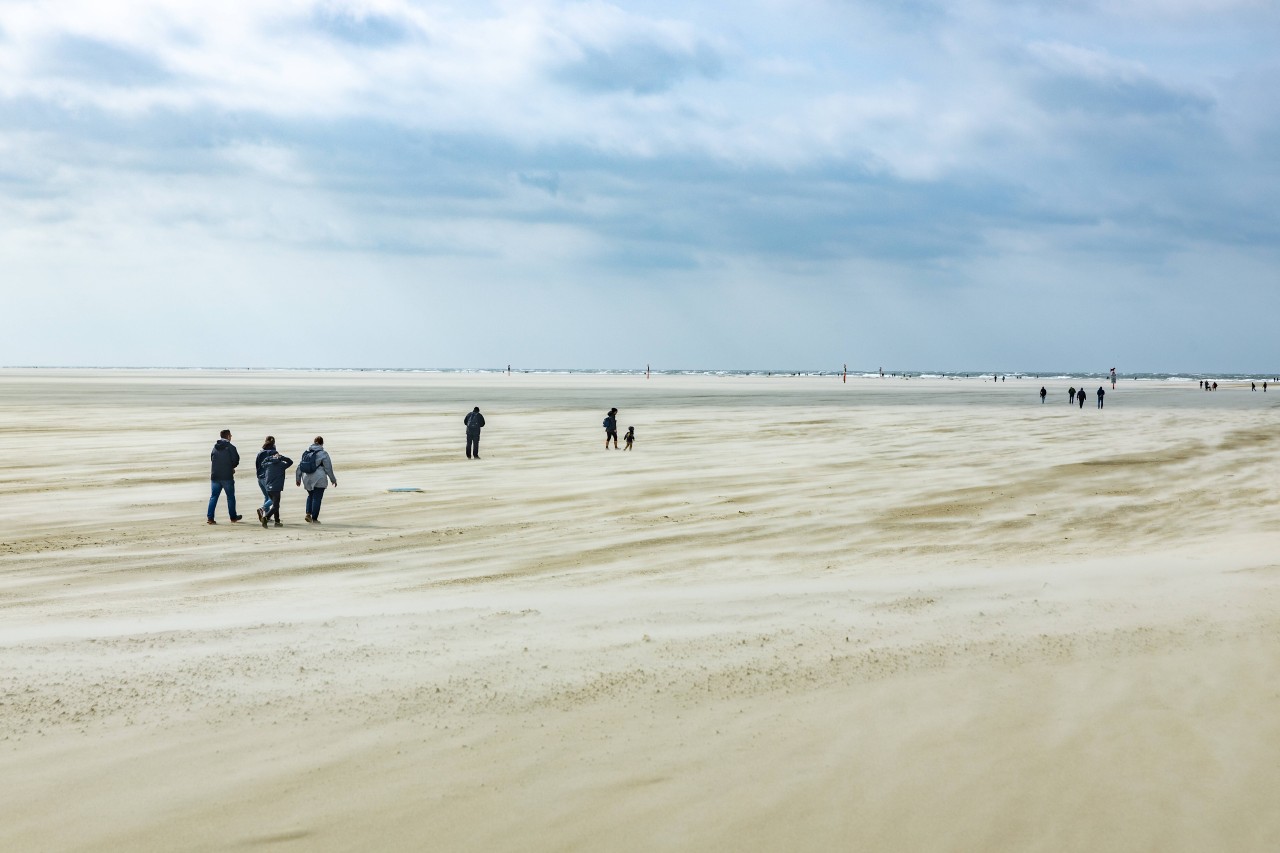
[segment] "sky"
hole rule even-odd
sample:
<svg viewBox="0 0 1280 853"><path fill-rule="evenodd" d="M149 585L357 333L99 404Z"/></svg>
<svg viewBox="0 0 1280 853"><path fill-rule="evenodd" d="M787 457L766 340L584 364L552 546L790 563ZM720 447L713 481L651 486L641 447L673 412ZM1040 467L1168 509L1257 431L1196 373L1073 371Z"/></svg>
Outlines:
<svg viewBox="0 0 1280 853"><path fill-rule="evenodd" d="M663 368L1038 371L1280 372L1280 49L1280 5L1270 0L742 0L710 3L208 0L0 0L0 365L98 366Z"/></svg>

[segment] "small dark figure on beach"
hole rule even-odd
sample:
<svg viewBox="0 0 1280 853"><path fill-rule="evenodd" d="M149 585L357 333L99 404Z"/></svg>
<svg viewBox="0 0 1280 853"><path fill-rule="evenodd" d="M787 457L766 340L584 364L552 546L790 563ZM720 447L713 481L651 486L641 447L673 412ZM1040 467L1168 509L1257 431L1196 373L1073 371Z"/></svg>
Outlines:
<svg viewBox="0 0 1280 853"><path fill-rule="evenodd" d="M1104 407L1104 401L1105 391L1103 387L1099 386L1096 393L1097 397L1097 407L1100 409Z"/></svg>
<svg viewBox="0 0 1280 853"><path fill-rule="evenodd" d="M285 479L285 473L293 464L293 460L274 451L270 456L263 460L263 482L269 498L269 508L265 509L259 508L258 513L260 522L265 529L269 519L274 518L274 523L277 528L283 526L280 517L280 508Z"/></svg>
<svg viewBox="0 0 1280 853"><path fill-rule="evenodd" d="M610 409L603 421L603 426L606 432L605 444L605 448L609 450L609 443L612 438L614 450L618 448L617 417L618 410L616 407Z"/></svg>
<svg viewBox="0 0 1280 853"><path fill-rule="evenodd" d="M1212 390L1215 391L1218 389L1218 384L1215 380L1212 384Z"/></svg>
<svg viewBox="0 0 1280 853"><path fill-rule="evenodd" d="M631 450L635 439L635 430L634 426L630 426L625 434L624 433L623 440L625 445L624 450Z"/></svg>
<svg viewBox="0 0 1280 853"><path fill-rule="evenodd" d="M1041 399L1043 405L1047 396L1047 392L1046 388L1042 386L1039 393Z"/></svg>
<svg viewBox="0 0 1280 853"><path fill-rule="evenodd" d="M1077 400L1080 408L1082 409L1085 400L1087 395L1084 389L1080 388L1077 393Z"/></svg>
<svg viewBox="0 0 1280 853"><path fill-rule="evenodd" d="M1263 383L1263 388L1264 394L1267 390L1268 384L1266 380Z"/></svg>
<svg viewBox="0 0 1280 853"><path fill-rule="evenodd" d="M464 423L466 427L466 456L470 459L479 459L479 443L482 429L485 425L485 420L478 406L464 417Z"/></svg>
<svg viewBox="0 0 1280 853"><path fill-rule="evenodd" d="M324 447L324 440L322 436L316 436L312 444L303 454L295 471L295 485L305 487L307 494L305 514L305 521L309 523L320 523L318 517L325 491L330 481L335 489L338 484L334 474L331 458Z"/></svg>
<svg viewBox="0 0 1280 853"><path fill-rule="evenodd" d="M242 516L236 514L234 472L240 461L238 451L231 442L232 434L229 429L223 429L211 452L211 494L207 509L207 524L217 524L214 515L220 495L225 491L230 521L234 523L240 521Z"/></svg>
<svg viewBox="0 0 1280 853"><path fill-rule="evenodd" d="M1073 385L1068 391L1068 400L1069 404L1075 402L1076 394L1076 390Z"/></svg>
<svg viewBox="0 0 1280 853"><path fill-rule="evenodd" d="M1257 386L1256 382L1251 382L1251 391L1256 392L1257 388Z"/></svg>

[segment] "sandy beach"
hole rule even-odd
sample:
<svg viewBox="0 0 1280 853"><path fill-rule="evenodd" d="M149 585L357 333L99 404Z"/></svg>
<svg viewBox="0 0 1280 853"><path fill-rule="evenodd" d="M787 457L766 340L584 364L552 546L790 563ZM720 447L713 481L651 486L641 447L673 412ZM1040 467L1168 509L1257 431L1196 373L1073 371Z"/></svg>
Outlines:
<svg viewBox="0 0 1280 853"><path fill-rule="evenodd" d="M1260 851L1280 849L1280 477L1280 394L1228 383L1212 394L1187 384L1121 382L1102 409L1066 405L1064 380L1041 405L1038 380L917 380L822 377L717 377L14 369L0 371L0 850L882 851ZM304 494L289 475L280 530L257 526L253 458L268 432L295 461L315 434L324 434L340 485L325 497L322 526L303 523ZM205 525L210 447L225 426L239 449L239 524ZM612 405L638 434L634 452L604 451L601 419ZM479 462L465 459L463 416L478 404L487 418Z"/></svg>

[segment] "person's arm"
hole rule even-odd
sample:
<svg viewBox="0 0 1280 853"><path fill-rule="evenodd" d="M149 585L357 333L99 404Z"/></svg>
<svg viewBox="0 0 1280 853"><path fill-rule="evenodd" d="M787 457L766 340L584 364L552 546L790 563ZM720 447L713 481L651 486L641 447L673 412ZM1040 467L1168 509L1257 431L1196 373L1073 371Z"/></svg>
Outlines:
<svg viewBox="0 0 1280 853"><path fill-rule="evenodd" d="M333 472L333 468L330 456L326 453L323 462L323 467L329 479L335 488L338 484L336 478Z"/></svg>

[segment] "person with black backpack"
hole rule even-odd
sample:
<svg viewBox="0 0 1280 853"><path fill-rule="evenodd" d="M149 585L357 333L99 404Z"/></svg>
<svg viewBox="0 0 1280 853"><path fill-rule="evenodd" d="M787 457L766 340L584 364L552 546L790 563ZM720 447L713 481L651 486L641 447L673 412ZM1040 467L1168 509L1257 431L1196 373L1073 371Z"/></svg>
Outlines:
<svg viewBox="0 0 1280 853"><path fill-rule="evenodd" d="M484 417L477 406L463 418L466 429L466 456L470 459L479 459L479 442L482 428L486 425Z"/></svg>
<svg viewBox="0 0 1280 853"><path fill-rule="evenodd" d="M295 470L295 485L305 487L307 492L305 521L309 523L319 523L318 516L326 487L330 481L335 488L338 484L333 472L331 459L324 447L324 438L316 435L313 443L302 455Z"/></svg>

